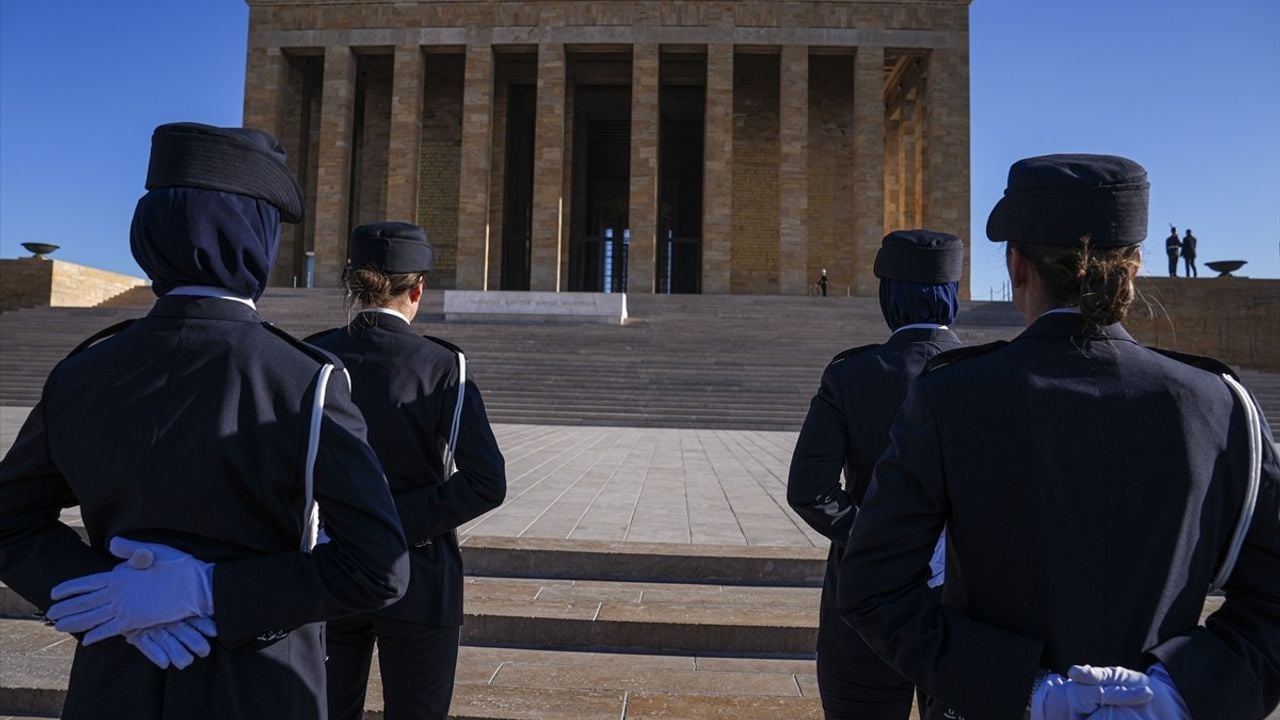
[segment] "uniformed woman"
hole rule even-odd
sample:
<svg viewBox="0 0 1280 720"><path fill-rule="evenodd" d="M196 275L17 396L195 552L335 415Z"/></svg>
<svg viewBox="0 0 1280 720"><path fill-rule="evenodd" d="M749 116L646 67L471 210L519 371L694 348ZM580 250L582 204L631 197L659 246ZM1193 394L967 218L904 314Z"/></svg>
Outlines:
<svg viewBox="0 0 1280 720"><path fill-rule="evenodd" d="M837 564L854 517L869 484L873 466L887 445L890 425L906 393L908 383L920 373L929 358L962 344L948 327L955 318L964 253L962 242L956 236L924 230L900 230L885 236L873 269L880 282L880 307L892 333L885 343L854 348L838 354L825 370L797 442L788 478L788 502L810 526L832 540L822 594L817 654L818 685L827 719L906 720L912 705L912 684L868 649L863 640L836 614Z"/></svg>
<svg viewBox="0 0 1280 720"><path fill-rule="evenodd" d="M839 572L840 612L877 652L933 698L925 718L1113 717L1245 720L1265 717L1280 697L1280 467L1267 423L1229 368L1217 361L1142 347L1120 325L1135 300L1141 242L1147 234L1148 176L1139 164L1114 156L1060 155L1021 159L1010 170L1007 190L988 220L987 235L1004 243L1015 303L1030 324L1015 340L937 355L912 385L854 524ZM946 581L940 601L919 580L943 525L947 527ZM1225 583L1225 602L1202 626L1199 621L1208 588Z"/></svg>
<svg viewBox="0 0 1280 720"><path fill-rule="evenodd" d="M365 692L375 640L377 645L387 720L424 720L446 717L451 699L463 611L463 567L455 528L500 505L506 494L505 464L488 421L481 395L469 372L463 352L451 344L415 333L410 324L417 313L434 254L423 229L407 223L381 222L357 227L350 239L346 281L349 301L362 307L348 325L315 335L308 340L338 356L352 372L353 400L367 419L370 443L382 462L410 545L411 579L405 598L383 611L330 621L327 626L330 720L357 720L363 716Z"/></svg>
<svg viewBox="0 0 1280 720"><path fill-rule="evenodd" d="M0 579L70 632L85 633L75 654L62 718L137 720L323 718L326 692L320 620L383 607L404 593L408 577L407 547L389 490L335 360L265 324L253 304L265 287L279 244L281 218L296 223L302 215L301 194L276 140L261 131L184 123L159 126L154 133L145 194L137 204L131 232L132 252L159 298L147 316L99 335L54 368L36 405L0 467ZM61 508L80 505L89 545L58 519ZM317 512L336 539L312 552Z"/></svg>

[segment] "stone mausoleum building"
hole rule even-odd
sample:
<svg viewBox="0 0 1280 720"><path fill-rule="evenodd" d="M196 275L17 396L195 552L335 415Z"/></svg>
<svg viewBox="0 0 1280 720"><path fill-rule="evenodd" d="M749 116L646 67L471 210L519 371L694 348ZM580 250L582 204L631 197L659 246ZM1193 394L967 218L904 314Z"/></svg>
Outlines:
<svg viewBox="0 0 1280 720"><path fill-rule="evenodd" d="M337 284L350 227L378 219L405 219L426 226L438 252L434 288L610 292L806 294L826 267L834 294L874 295L873 256L886 229L926 226L969 238L969 0L247 0L251 7L244 121L279 136L306 190L305 222L286 228L275 284Z"/></svg>

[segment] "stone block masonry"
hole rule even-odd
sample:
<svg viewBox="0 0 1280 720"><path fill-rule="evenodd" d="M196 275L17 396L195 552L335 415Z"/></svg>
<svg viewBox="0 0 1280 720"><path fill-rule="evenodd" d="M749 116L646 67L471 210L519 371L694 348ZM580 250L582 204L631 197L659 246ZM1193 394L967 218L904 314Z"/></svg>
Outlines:
<svg viewBox="0 0 1280 720"><path fill-rule="evenodd" d="M731 255L731 289L732 293L769 294L779 292L779 57L771 54L738 54L734 59L733 189Z"/></svg>
<svg viewBox="0 0 1280 720"><path fill-rule="evenodd" d="M147 284L145 279L121 274L60 260L36 258L0 259L0 312L29 307L49 306L54 307L92 307L120 294Z"/></svg>
<svg viewBox="0 0 1280 720"><path fill-rule="evenodd" d="M417 222L425 228L436 251L436 264L427 283L433 288L455 288L457 281L460 209L459 196L463 138L464 68L465 57L459 53L449 54L432 54L426 58L424 98L421 109L422 137L420 146L418 183L416 196ZM481 143L481 138L471 137L471 143Z"/></svg>
<svg viewBox="0 0 1280 720"><path fill-rule="evenodd" d="M514 0L499 2L444 0L251 0L244 119L283 138L308 191L308 218L286 231L273 284L284 286L303 278L308 252L314 252L316 285L334 285L345 260L345 238L352 224L389 216L426 225L439 254L433 285L453 289L495 290L513 272L512 286L538 291L603 290L625 274L632 294L671 288L707 293L806 294L825 267L837 294L874 295L873 256L885 231L901 225L922 225L969 237L969 0ZM666 136L701 149L702 196L660 203ZM525 134L508 157L507 113L513 87L535 84L532 150ZM609 152L607 137L590 130L621 121L608 131L628 138L629 177L612 177L588 161ZM688 141L697 126L687 109L662 108L661 97L684 97L679 86L702 89L701 143ZM609 86L625 91L631 108L620 118L605 117L588 99ZM629 246L605 242L603 210L627 221ZM509 210L532 225L503 233ZM529 252L529 261L503 262L503 251Z"/></svg>

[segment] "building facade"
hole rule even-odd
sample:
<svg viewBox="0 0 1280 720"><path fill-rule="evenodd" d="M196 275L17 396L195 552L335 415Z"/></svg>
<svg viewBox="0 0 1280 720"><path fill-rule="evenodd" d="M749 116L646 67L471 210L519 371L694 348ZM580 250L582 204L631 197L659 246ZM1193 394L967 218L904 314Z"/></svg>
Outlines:
<svg viewBox="0 0 1280 720"><path fill-rule="evenodd" d="M350 227L378 219L401 219L424 225L438 251L432 286L461 289L626 292L806 294L826 268L833 294L875 295L872 262L882 236L889 229L924 226L969 238L969 0L409 0L249 0L250 16L244 122L280 137L306 190L306 219L286 227L273 284L337 285Z"/></svg>

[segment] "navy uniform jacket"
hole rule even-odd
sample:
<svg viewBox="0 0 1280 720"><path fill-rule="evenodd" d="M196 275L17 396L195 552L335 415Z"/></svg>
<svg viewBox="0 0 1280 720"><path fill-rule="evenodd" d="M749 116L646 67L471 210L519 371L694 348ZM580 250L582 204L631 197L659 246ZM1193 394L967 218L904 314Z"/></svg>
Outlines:
<svg viewBox="0 0 1280 720"><path fill-rule="evenodd" d="M802 519L832 541L821 601L818 651L830 657L857 650L861 643L839 618L836 610L838 560L859 505L869 484L874 464L888 445L890 425L905 396L910 382L921 373L928 359L944 351L960 347L960 341L952 331L944 329L907 328L895 333L883 344L855 348L838 355L824 371L818 393L813 398L793 454L788 481L788 502ZM841 469L849 487L840 486Z"/></svg>
<svg viewBox="0 0 1280 720"><path fill-rule="evenodd" d="M970 720L1018 718L1024 711L1037 667L1065 674L1070 664L1117 665L1143 670L1156 661L1165 663L1194 718L1262 718L1280 697L1280 469L1267 427L1262 484L1252 524L1219 611L1197 628L1206 589L1234 529L1246 489L1248 454L1244 410L1219 375L1138 345L1118 324L1101 329L1106 339L1081 340L1079 315L1051 314L1037 320L1015 340L993 350L965 349L935 359L909 392L852 531L840 571L840 611L880 654L937 701L928 717L942 717L947 706ZM919 580L945 521L948 535L946 577L941 603Z"/></svg>
<svg viewBox="0 0 1280 720"><path fill-rule="evenodd" d="M457 399L458 375L456 349L418 335L401 318L378 312L360 312L350 325L315 335L307 340L341 358L353 379L353 399L368 423L370 444L382 462L411 548L411 577L409 589L402 600L382 612L389 617L435 626L462 625L463 567L455 528L502 504L506 490L505 463L487 418L480 392L468 374L455 457L457 472L446 478L443 456Z"/></svg>
<svg viewBox="0 0 1280 720"><path fill-rule="evenodd" d="M162 297L144 319L60 363L49 376L42 396L0 466L0 579L42 610L48 610L50 588L68 579L110 569L120 562L105 550L109 539L118 535L170 545L215 565L212 600L219 634L211 654L184 670L159 670L119 636L76 651L64 718L323 718L325 692L320 620L384 606L400 596L409 580L406 543L379 463L364 440L364 425L338 373L329 384L313 487L323 520L339 539L308 554L298 551L303 529L304 463L314 384L322 355L266 328L256 310L231 300L195 297ZM60 509L80 505L90 545L58 520Z"/></svg>

